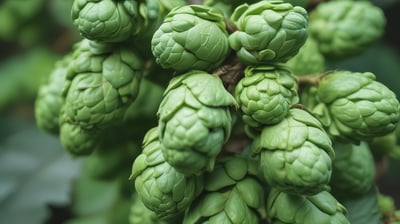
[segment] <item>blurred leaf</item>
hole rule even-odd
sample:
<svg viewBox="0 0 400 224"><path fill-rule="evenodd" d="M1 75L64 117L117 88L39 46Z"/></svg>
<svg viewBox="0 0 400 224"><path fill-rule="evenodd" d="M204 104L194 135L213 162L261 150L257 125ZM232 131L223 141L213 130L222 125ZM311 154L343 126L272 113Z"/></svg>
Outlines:
<svg viewBox="0 0 400 224"><path fill-rule="evenodd" d="M381 217L378 204L378 192L376 188L372 187L368 192L358 197L348 198L344 199L340 201L346 208L348 212L347 216L351 224L379 224Z"/></svg>
<svg viewBox="0 0 400 224"><path fill-rule="evenodd" d="M69 155L62 149L57 138L46 134L38 130L33 123L30 126L11 135L6 139L0 143L0 176L1 180L0 191L0 223L18 224L23 223L35 224L44 223L49 214L48 205L67 205L70 201L70 195L71 181L78 175L80 168L80 161L71 159Z"/></svg>

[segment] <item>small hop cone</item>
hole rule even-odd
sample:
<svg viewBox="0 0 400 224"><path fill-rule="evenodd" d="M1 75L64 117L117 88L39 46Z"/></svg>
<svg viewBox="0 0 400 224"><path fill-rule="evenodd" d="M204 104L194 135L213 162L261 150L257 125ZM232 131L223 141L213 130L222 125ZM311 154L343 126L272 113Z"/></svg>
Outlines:
<svg viewBox="0 0 400 224"><path fill-rule="evenodd" d="M308 36L308 18L307 11L301 7L292 5L283 1L277 1L260 1L257 3L249 5L245 3L236 8L231 17L232 22L235 24L238 30L233 33L229 36L229 42L232 49L236 51L238 59L247 64L260 64L280 62L285 62L298 53L299 49L305 42Z"/></svg>
<svg viewBox="0 0 400 224"><path fill-rule="evenodd" d="M309 196L298 195L294 195L283 192L276 189L272 189L268 196L267 205L267 211L269 220L271 224L304 224L308 223L329 224L350 224L349 220L345 217L347 212L344 206L337 201L328 191L323 191L317 194Z"/></svg>
<svg viewBox="0 0 400 224"><path fill-rule="evenodd" d="M40 87L35 102L35 117L38 127L47 132L53 134L59 134L59 126L60 114L61 108L63 104L62 91L66 83L65 79L68 72L68 65L71 59L70 54L61 60L56 63L55 67L51 73L50 73L48 82Z"/></svg>
<svg viewBox="0 0 400 224"><path fill-rule="evenodd" d="M178 216L183 213L190 204L201 191L203 186L203 181L202 176L187 176L177 171L165 161L164 157L161 151L161 146L158 135L158 128L156 127L149 130L146 134L143 141L143 151L135 160L132 166L132 173L130 179L135 180L135 189L146 207L157 214L157 217L161 220L167 220Z"/></svg>
<svg viewBox="0 0 400 224"><path fill-rule="evenodd" d="M170 68L181 72L185 72L191 70L210 70L219 66L226 57L229 52L228 35L225 26L223 15L217 10L207 6L199 5L188 5L175 8L169 12L164 21L153 36L151 44L151 49L156 61L164 68Z"/></svg>
<svg viewBox="0 0 400 224"><path fill-rule="evenodd" d="M297 88L297 83L292 73L284 67L260 66L249 66L246 69L243 77L236 86L235 91L235 96L243 114L242 117L244 122L252 128L260 128L265 125L270 125L280 122L287 114L291 105L298 103Z"/></svg>
<svg viewBox="0 0 400 224"><path fill-rule="evenodd" d="M141 62L134 52L121 47L108 44L102 45L98 45L94 42L84 40L77 45L77 47L74 52L72 62L70 66L70 71L67 75L68 85L63 91L63 96L65 99L65 112L68 122L78 124L81 128L89 130L97 129L101 130L117 124L122 121L125 112L127 108L137 97L142 76L142 69Z"/></svg>
<svg viewBox="0 0 400 224"><path fill-rule="evenodd" d="M80 126L66 122L61 124L60 129L60 139L61 143L65 149L73 155L77 156L88 155L92 153L99 145L100 140L96 133L85 131Z"/></svg>
<svg viewBox="0 0 400 224"><path fill-rule="evenodd" d="M186 212L183 222L183 224L208 223L218 224L221 223L229 223L233 224L237 223L258 224L265 216L265 187L262 182L258 179L259 171L254 160L238 156L226 157L218 162L214 170L205 176L205 187L203 193L192 204Z"/></svg>
<svg viewBox="0 0 400 224"><path fill-rule="evenodd" d="M328 132L334 137L346 142L358 143L363 140L368 140L374 137L382 136L394 131L400 119L400 105L395 94L383 84L375 80L375 75L369 72L362 73L346 71L335 71L327 75L318 83L317 94L318 99L326 109L323 115L328 117L329 123Z"/></svg>
<svg viewBox="0 0 400 224"><path fill-rule="evenodd" d="M332 171L332 161L334 154L331 141L329 137L318 120L308 112L300 109L290 109L287 117L277 124L271 126L267 126L262 130L260 136L254 140L252 148L254 153L260 153L260 167L265 179L271 186L288 193L310 195L323 191L327 186L330 180Z"/></svg>
<svg viewBox="0 0 400 224"><path fill-rule="evenodd" d="M379 7L375 6L369 1L330 1L318 5L310 14L310 32L315 39L317 40L320 50L326 57L339 59L355 55L361 53L378 40L382 35L384 31L386 20L383 11Z"/></svg>
<svg viewBox="0 0 400 224"><path fill-rule="evenodd" d="M374 160L367 143L361 141L360 145L345 144L336 141L333 145L335 152L335 158L333 162L333 169L331 181L331 188L334 195L338 197L348 197L352 195L361 195L367 192L370 188L374 186L375 174L375 165Z"/></svg>
<svg viewBox="0 0 400 224"><path fill-rule="evenodd" d="M159 117L159 128L162 151L166 161L174 167L180 172L187 174L199 174L206 170L211 171L214 165L216 157L221 150L223 145L228 139L230 135L232 124L232 120L229 106L236 106L235 99L224 87L220 79L203 71L192 71L173 78L164 93L163 99L160 105L158 113Z"/></svg>

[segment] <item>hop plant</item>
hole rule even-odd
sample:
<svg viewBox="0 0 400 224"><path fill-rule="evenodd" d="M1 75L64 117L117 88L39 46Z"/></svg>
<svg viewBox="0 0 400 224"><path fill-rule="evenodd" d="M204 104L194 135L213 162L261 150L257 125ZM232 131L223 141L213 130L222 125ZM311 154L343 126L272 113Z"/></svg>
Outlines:
<svg viewBox="0 0 400 224"><path fill-rule="evenodd" d="M306 196L289 194L276 189L272 189L268 197L267 203L268 215L271 224L302 224L307 223L330 224L349 224L350 222L346 217L347 209L341 204L327 191L323 191L314 195Z"/></svg>
<svg viewBox="0 0 400 224"><path fill-rule="evenodd" d="M79 126L75 124L65 122L61 124L60 129L59 137L62 145L68 152L75 156L88 155L92 153L99 145L99 140L98 136L99 136L97 132L88 131L83 129Z"/></svg>
<svg viewBox="0 0 400 224"><path fill-rule="evenodd" d="M158 123L163 154L166 161L179 171L186 174L199 174L206 170L210 171L213 169L216 157L220 152L224 143L229 139L232 125L232 120L229 106L236 106L236 102L234 98L224 87L220 79L203 71L191 71L173 78L166 89L158 111L159 119Z"/></svg>
<svg viewBox="0 0 400 224"><path fill-rule="evenodd" d="M151 49L156 61L164 68L171 68L178 71L185 72L191 70L210 70L220 65L229 52L228 36L222 14L220 11L207 6L197 5L186 5L188 6L177 7L170 11L159 28L154 34L151 43Z"/></svg>
<svg viewBox="0 0 400 224"><path fill-rule="evenodd" d="M274 125L264 127L259 135L253 143L253 152L260 154L260 167L265 179L271 186L287 193L294 194L312 195L325 190L330 180L332 171L332 161L334 154L329 136L324 130L322 125L315 117L305 110L293 108L289 110L288 115L280 122Z"/></svg>
<svg viewBox="0 0 400 224"><path fill-rule="evenodd" d="M130 179L135 180L135 187L138 194L146 207L155 212L158 218L162 220L167 220L175 218L185 211L185 210L199 193L201 192L203 184L202 176L187 176L179 172L166 161L161 151L161 145L159 139L158 128L156 127L149 130L146 134L143 141L143 151L135 160L132 167L132 172Z"/></svg>
<svg viewBox="0 0 400 224"><path fill-rule="evenodd" d="M141 60L137 57L135 53L120 46L97 44L87 40L83 40L76 48L73 57L67 76L68 84L63 91L65 114L66 121L72 123L79 125L82 129L103 129L119 122L123 117L127 107L137 96L142 75L142 67Z"/></svg>
<svg viewBox="0 0 400 224"><path fill-rule="evenodd" d="M237 28L237 30L229 36L229 44L236 52L237 57L246 64L259 64L279 62L285 62L297 53L308 37L308 16L307 11L303 8L298 6L294 6L289 3L277 0L271 1L262 1L249 5L245 3L235 9L231 17L231 19Z"/></svg>
<svg viewBox="0 0 400 224"><path fill-rule="evenodd" d="M375 175L375 167L373 157L366 142L361 142L360 145L346 144L336 142L333 144L335 152L335 158L333 162L333 169L331 181L331 185L333 194L338 197L346 197L360 195L367 192L374 185Z"/></svg>
<svg viewBox="0 0 400 224"><path fill-rule="evenodd" d="M264 184L258 179L259 171L253 160L238 156L226 157L217 164L214 170L206 175L204 191L191 206L187 211L182 224L207 223L235 223L258 224L265 216L265 201Z"/></svg>
<svg viewBox="0 0 400 224"><path fill-rule="evenodd" d="M333 58L343 58L358 54L362 52L378 40L383 34L386 20L382 10L368 1L332 1L318 5L316 9L310 14L310 32L314 38L318 41L319 48L326 57Z"/></svg>
<svg viewBox="0 0 400 224"><path fill-rule="evenodd" d="M323 107L324 115L327 121L329 133L333 136L344 141L357 143L361 140L367 140L373 137L382 136L394 131L397 124L400 119L400 104L395 95L391 90L381 83L377 81L375 75L369 72L362 73L346 71L336 71L327 75L319 81L317 91L317 98L322 103L319 107Z"/></svg>
<svg viewBox="0 0 400 224"><path fill-rule="evenodd" d="M291 106L298 103L297 88L297 83L295 78L291 72L284 67L264 66L250 66L246 68L243 77L236 86L235 92L235 96L243 114L242 118L245 123L251 127L255 128L259 128L263 126L277 123L281 121L287 114Z"/></svg>

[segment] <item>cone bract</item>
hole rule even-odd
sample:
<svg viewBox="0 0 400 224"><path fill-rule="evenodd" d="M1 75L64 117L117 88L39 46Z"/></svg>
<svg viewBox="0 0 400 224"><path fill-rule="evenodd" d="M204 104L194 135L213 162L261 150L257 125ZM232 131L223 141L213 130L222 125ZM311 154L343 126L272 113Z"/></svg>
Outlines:
<svg viewBox="0 0 400 224"><path fill-rule="evenodd" d="M209 70L215 68L220 65L227 55L229 51L228 37L223 17L220 11L207 6L197 5L187 5L182 7L177 7L170 11L162 24L154 34L152 40L152 45L151 49L156 61L164 68L171 68L178 71L188 71L193 69L204 70Z"/></svg>
<svg viewBox="0 0 400 224"><path fill-rule="evenodd" d="M254 142L252 147L255 153L260 153L260 167L266 181L273 187L289 193L310 195L320 192L325 189L330 180L332 169L332 160L334 157L334 152L331 145L331 141L329 137L318 120L308 112L300 109L290 109L287 117L277 124L269 126L263 128L260 135Z"/></svg>
<svg viewBox="0 0 400 224"><path fill-rule="evenodd" d="M308 33L308 18L307 11L303 8L298 6L294 6L289 3L273 0L275 1L260 1L257 3L249 5L245 3L235 9L231 17L232 22L235 24L238 30L233 33L229 36L229 41L231 48L237 52L237 57L246 64L261 64L273 62L285 62L296 54L307 39Z"/></svg>
<svg viewBox="0 0 400 224"><path fill-rule="evenodd" d="M84 155L88 155L94 151L99 145L99 140L96 133L90 132L83 129L77 125L66 122L61 124L60 125L60 141L63 147L69 152L73 155L78 155L76 156Z"/></svg>
<svg viewBox="0 0 400 224"><path fill-rule="evenodd" d="M264 125L274 124L280 122L287 114L290 108L293 104L297 103L299 99L297 95L297 83L292 73L283 67L263 66L250 66L246 68L243 77L236 86L235 91L235 96L240 107L243 113L242 117L245 123L251 127L258 128Z"/></svg>
<svg viewBox="0 0 400 224"><path fill-rule="evenodd" d="M222 149L222 145L227 141L230 136L232 119L229 109L230 106L236 106L235 99L224 87L220 79L203 71L192 71L173 78L164 93L164 95L158 111L160 138L162 146L162 151L166 161L178 170L186 174L198 174L206 170L212 170L216 157Z"/></svg>

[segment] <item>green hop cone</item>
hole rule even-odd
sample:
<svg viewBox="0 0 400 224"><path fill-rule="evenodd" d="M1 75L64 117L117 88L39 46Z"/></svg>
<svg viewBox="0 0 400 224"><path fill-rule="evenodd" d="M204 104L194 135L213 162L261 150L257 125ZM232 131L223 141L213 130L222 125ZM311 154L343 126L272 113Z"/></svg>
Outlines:
<svg viewBox="0 0 400 224"><path fill-rule="evenodd" d="M321 52L319 51L318 44L310 35L304 45L300 49L298 53L285 64L292 70L292 71L296 76L313 75L319 74L325 71L325 59Z"/></svg>
<svg viewBox="0 0 400 224"><path fill-rule="evenodd" d="M86 38L92 40L108 42L119 42L123 41L142 30L144 27L144 19L140 13L139 5L142 4L137 1L121 0L116 1L114 0L74 0L71 12L73 23L78 29L81 35Z"/></svg>
<svg viewBox="0 0 400 224"><path fill-rule="evenodd" d="M265 217L265 187L262 182L258 179L258 168L255 161L239 156L233 156L229 157L225 157L217 163L214 170L206 175L204 191L192 204L187 211L182 224L208 223L212 224L229 223L234 224L238 223L257 224Z"/></svg>
<svg viewBox="0 0 400 224"><path fill-rule="evenodd" d="M236 106L235 98L224 88L221 80L217 77L203 71L192 71L173 78L164 93L158 112L159 118L159 127L162 149L165 159L169 163L179 171L186 174L199 174L206 170L212 170L217 156L221 150L223 145L228 139L230 135L232 124L232 120L230 112L230 106Z"/></svg>
<svg viewBox="0 0 400 224"><path fill-rule="evenodd" d="M346 71L335 71L327 75L319 81L317 92L318 99L325 108L324 116L328 117L329 133L333 136L339 138L344 141L357 143L361 140L367 140L371 138L386 135L394 130L400 118L400 105L395 94L383 84L375 80L375 75L369 72L362 73Z"/></svg>
<svg viewBox="0 0 400 224"><path fill-rule="evenodd" d="M104 129L121 121L127 108L137 97L142 76L142 67L141 62L134 52L121 46L111 45L93 45L94 42L83 40L78 46L74 52L69 74L67 75L68 85L63 92L65 99L65 112L68 122L77 124L84 129Z"/></svg>
<svg viewBox="0 0 400 224"><path fill-rule="evenodd" d="M65 122L60 125L60 140L61 144L67 151L73 155L77 156L88 155L92 153L99 145L98 134L84 130L77 125Z"/></svg>
<svg viewBox="0 0 400 224"><path fill-rule="evenodd" d="M217 67L223 62L229 51L228 36L222 14L217 10L210 7L199 5L188 5L181 7L177 7L170 11L162 24L154 34L151 43L151 49L156 61L164 68L170 68L182 72L194 69L203 70L210 70Z"/></svg>
<svg viewBox="0 0 400 224"><path fill-rule="evenodd" d="M297 83L292 73L284 67L262 66L250 66L246 68L243 77L236 86L235 91L235 96L240 107L243 113L242 117L244 122L251 127L255 128L259 128L263 126L277 123L281 121L287 114L291 106L297 103L299 99L297 95Z"/></svg>
<svg viewBox="0 0 400 224"><path fill-rule="evenodd" d="M149 130L145 136L143 142L143 151L135 160L132 167L132 173L130 179L135 180L135 189L146 207L157 214L158 219L167 220L176 217L184 212L185 210L201 191L203 187L203 181L202 176L187 176L175 170L169 163L165 161L164 157L161 151L161 146L158 133L158 127Z"/></svg>
<svg viewBox="0 0 400 224"><path fill-rule="evenodd" d="M309 195L318 193L325 189L330 180L332 171L332 161L334 154L329 136L324 130L322 124L312 115L304 110L295 108L289 110L288 116L279 123L274 125L264 127L259 137L255 139L252 148L254 153L260 153L260 167L265 179L271 186L288 193Z"/></svg>
<svg viewBox="0 0 400 224"><path fill-rule="evenodd" d="M307 12L304 8L297 6L293 6L289 3L273 0L275 1L260 1L252 5L244 4L236 8L231 17L232 22L235 24L238 30L233 33L229 36L229 44L237 53L237 57L243 62L249 64L261 64L277 62L285 62L292 57L297 54L300 48L306 40L308 35L308 17Z"/></svg>
<svg viewBox="0 0 400 224"><path fill-rule="evenodd" d="M369 1L330 1L318 5L310 14L310 32L317 41L321 52L328 58L343 58L361 53L380 38L384 32L385 18L383 11L379 7L375 6Z"/></svg>
<svg viewBox="0 0 400 224"><path fill-rule="evenodd" d="M40 86L38 92L37 96L35 100L35 115L36 123L40 129L52 134L58 134L60 129L59 124L59 117L61 108L63 104L62 91L64 87L65 83L65 79L68 72L68 65L71 59L69 55L56 63L54 69L50 74L47 83Z"/></svg>
<svg viewBox="0 0 400 224"><path fill-rule="evenodd" d="M374 185L375 175L375 167L374 160L367 143L363 142L358 145L346 144L335 142L333 145L335 152L335 158L333 162L333 168L331 182L331 186L333 194L338 197L348 197L354 195L361 195L367 192Z"/></svg>
<svg viewBox="0 0 400 224"><path fill-rule="evenodd" d="M324 224L348 224L350 223L346 216L347 211L344 206L337 201L328 191L323 191L317 194L309 196L298 195L294 195L283 192L276 189L272 189L268 197L267 203L268 215L271 224L309 224L313 223Z"/></svg>

